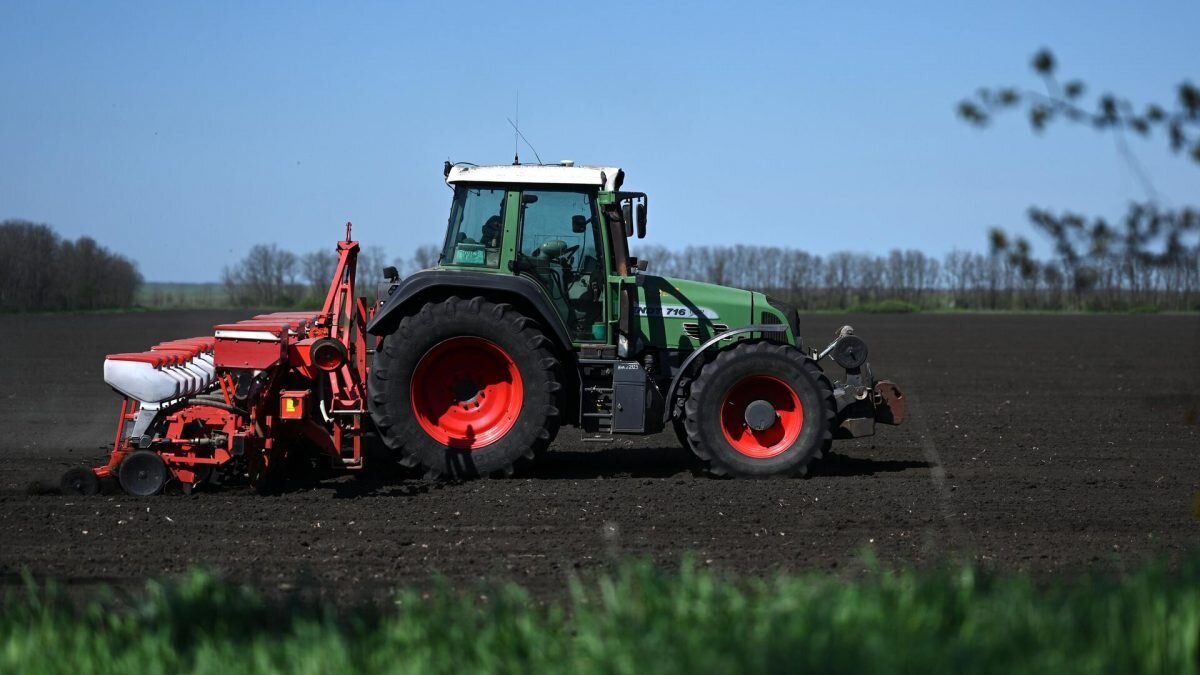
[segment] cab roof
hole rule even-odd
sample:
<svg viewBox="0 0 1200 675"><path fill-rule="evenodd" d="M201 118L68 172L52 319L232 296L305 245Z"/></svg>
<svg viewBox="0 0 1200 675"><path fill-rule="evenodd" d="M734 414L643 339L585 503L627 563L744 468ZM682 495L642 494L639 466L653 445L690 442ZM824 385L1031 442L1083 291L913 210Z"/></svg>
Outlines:
<svg viewBox="0 0 1200 675"><path fill-rule="evenodd" d="M559 164L548 164L486 165L480 166L462 163L451 166L446 176L446 182L451 185L459 183L551 184L593 186L605 191L615 191L620 189L624 177L622 169L615 167L593 166L577 166L567 160Z"/></svg>

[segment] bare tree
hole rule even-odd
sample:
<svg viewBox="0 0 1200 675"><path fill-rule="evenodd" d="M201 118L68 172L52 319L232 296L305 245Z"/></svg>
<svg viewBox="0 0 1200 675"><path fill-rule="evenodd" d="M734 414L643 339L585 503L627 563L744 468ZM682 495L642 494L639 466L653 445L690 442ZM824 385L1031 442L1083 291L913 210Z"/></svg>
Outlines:
<svg viewBox="0 0 1200 675"><path fill-rule="evenodd" d="M399 269L405 270L407 274L412 274L419 271L432 268L437 265L442 252L439 247L432 245L422 245L414 249L412 257L402 266L398 266Z"/></svg>
<svg viewBox="0 0 1200 675"><path fill-rule="evenodd" d="M1059 81L1055 57L1045 48L1035 54L1030 65L1043 84L1042 92L1017 87L981 88L974 97L959 102L958 115L968 123L983 128L997 115L1006 111L1025 108L1033 131L1040 133L1054 122L1067 121L1113 134L1122 157L1138 177L1147 196L1146 203L1132 203L1119 223L1110 223L1103 217L1089 217L1069 211L1058 214L1032 207L1028 214L1034 226L1050 238L1078 298L1097 287L1109 289L1119 297L1124 289L1138 294L1137 286L1156 273L1148 268L1176 268L1200 257L1200 208L1162 209L1157 192L1127 144L1126 137L1130 132L1146 138L1158 133L1165 137L1172 152L1185 153L1195 164L1200 165L1200 89L1186 80L1178 85L1174 105L1150 103L1140 106L1123 97L1105 93L1089 105L1084 102L1086 87L1080 80ZM1104 277L1112 271L1114 260L1121 260L1127 279L1114 283ZM1011 261L1029 261L1028 256L1004 246L997 248L993 240L993 252L1000 251ZM1037 270L1027 266L1019 270L1025 280L1037 279ZM1137 270L1146 270L1148 276L1139 279Z"/></svg>
<svg viewBox="0 0 1200 675"><path fill-rule="evenodd" d="M368 245L361 248L357 261L357 277L365 283L373 284L383 278L382 271L388 264L388 257L385 248L380 245Z"/></svg>
<svg viewBox="0 0 1200 675"><path fill-rule="evenodd" d="M1032 130L1040 132L1053 122L1060 120L1086 125L1100 131L1109 131L1119 134L1130 131L1148 137L1157 129L1166 136L1170 147L1174 152L1187 152L1193 161L1200 163L1200 89L1187 80L1177 85L1176 100L1172 107L1154 103L1138 106L1126 98L1107 93L1102 95L1090 106L1083 102L1087 86L1077 78L1061 83L1056 74L1057 62L1051 50L1041 49L1033 57L1030 65L1043 83L1043 91L1038 91L1019 87L981 88L974 97L962 100L958 105L958 113L964 121L980 127L986 126L994 116L1005 111L1025 107Z"/></svg>
<svg viewBox="0 0 1200 675"><path fill-rule="evenodd" d="M309 293L316 296L324 294L329 288L338 260L337 255L331 250L320 250L304 254L300 259L300 266L302 277L307 284Z"/></svg>
<svg viewBox="0 0 1200 675"><path fill-rule="evenodd" d="M298 299L299 289L296 283L297 257L292 253L281 249L275 244L259 244L252 247L235 268L225 267L222 274L222 280L230 297L235 304L246 306L277 306L293 304Z"/></svg>

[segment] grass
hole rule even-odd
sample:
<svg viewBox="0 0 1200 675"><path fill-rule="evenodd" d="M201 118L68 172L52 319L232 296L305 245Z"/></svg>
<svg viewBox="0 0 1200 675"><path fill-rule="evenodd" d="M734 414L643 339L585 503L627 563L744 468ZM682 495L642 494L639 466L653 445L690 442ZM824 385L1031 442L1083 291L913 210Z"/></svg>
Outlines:
<svg viewBox="0 0 1200 675"><path fill-rule="evenodd" d="M223 284L217 283L192 283L144 282L139 288L135 298L136 306L154 309L222 309L231 307L232 303Z"/></svg>
<svg viewBox="0 0 1200 675"><path fill-rule="evenodd" d="M243 309L230 296L225 286L220 283L199 283L145 282L139 289L135 299L135 305L140 310L187 310L210 309ZM271 307L264 305L255 305L255 309L284 309L289 310L318 309L323 305L324 297L309 294L295 301Z"/></svg>
<svg viewBox="0 0 1200 675"><path fill-rule="evenodd" d="M174 583L151 583L139 597L119 603L99 599L80 609L53 588L30 583L23 594L10 595L0 610L0 673L270 673L439 672L682 673L708 672L937 673L1195 673L1200 667L1200 562L1197 558L1174 573L1156 565L1119 579L1088 578L1038 585L1020 575L991 576L969 568L925 572L873 570L858 582L817 575L729 580L687 563L673 573L635 562L593 582L572 581L568 602L537 606L519 586L460 593L444 583L426 593L400 591L392 608L335 609L295 600L268 601L252 591L200 570Z"/></svg>
<svg viewBox="0 0 1200 675"><path fill-rule="evenodd" d="M912 303L896 299L888 299L875 302L862 303L851 306L847 311L851 313L884 313L888 314L909 313L914 313L922 311L920 307Z"/></svg>

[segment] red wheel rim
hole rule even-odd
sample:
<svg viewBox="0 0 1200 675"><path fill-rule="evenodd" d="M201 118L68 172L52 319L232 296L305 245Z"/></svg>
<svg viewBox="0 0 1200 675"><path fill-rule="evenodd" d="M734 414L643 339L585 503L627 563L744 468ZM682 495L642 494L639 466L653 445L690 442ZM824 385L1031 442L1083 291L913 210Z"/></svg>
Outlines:
<svg viewBox="0 0 1200 675"><path fill-rule="evenodd" d="M777 378L765 375L751 375L740 380L728 391L722 401L721 414L721 428L727 442L741 454L758 459L770 458L781 454L795 443L803 427L804 413L799 397L791 387ZM748 425L745 417L747 406L757 400L767 401L775 410L776 418L771 427L758 431Z"/></svg>
<svg viewBox="0 0 1200 675"><path fill-rule="evenodd" d="M437 344L422 357L415 370L410 387L411 408L414 416L424 431L437 441L450 447L470 450L486 446L502 438L511 428L518 418L523 403L523 383L515 362L502 348L488 340L476 337L455 337Z"/></svg>

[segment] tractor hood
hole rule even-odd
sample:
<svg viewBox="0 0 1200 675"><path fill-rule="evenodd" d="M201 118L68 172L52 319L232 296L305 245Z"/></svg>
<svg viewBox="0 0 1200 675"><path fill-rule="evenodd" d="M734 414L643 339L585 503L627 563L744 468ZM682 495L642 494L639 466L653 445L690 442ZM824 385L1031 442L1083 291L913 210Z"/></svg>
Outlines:
<svg viewBox="0 0 1200 675"><path fill-rule="evenodd" d="M651 345L664 348L690 350L718 332L750 324L754 313L755 294L749 291L690 280L643 274L636 310L642 335Z"/></svg>

